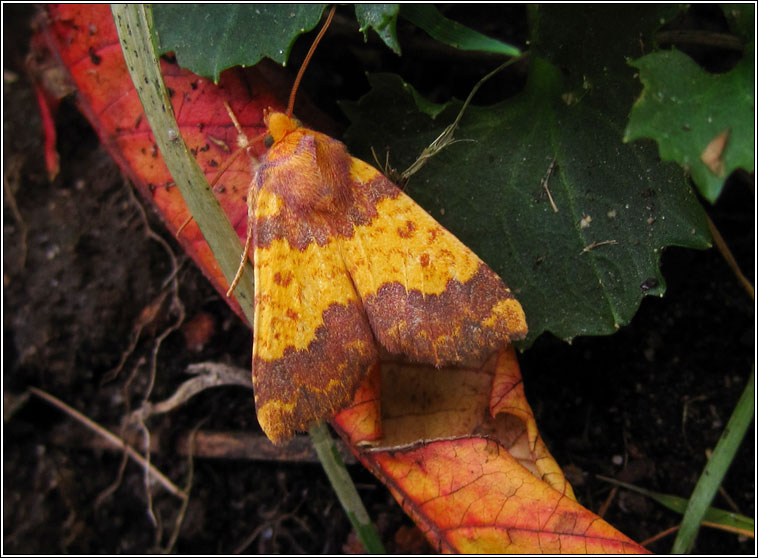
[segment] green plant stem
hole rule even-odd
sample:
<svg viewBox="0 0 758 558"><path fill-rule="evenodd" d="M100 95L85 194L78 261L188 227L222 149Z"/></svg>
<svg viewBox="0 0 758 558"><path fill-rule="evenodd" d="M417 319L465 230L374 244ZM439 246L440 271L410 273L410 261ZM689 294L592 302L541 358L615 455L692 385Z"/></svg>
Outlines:
<svg viewBox="0 0 758 558"><path fill-rule="evenodd" d="M386 552L362 502L356 488L352 482L325 423L321 422L312 426L309 431L314 447L322 465L346 513L367 553L374 554L382 554Z"/></svg>
<svg viewBox="0 0 758 558"><path fill-rule="evenodd" d="M151 33L152 14L149 5L112 5L112 11L127 65L159 148L169 170L202 233L212 250L227 280L231 282L236 273L242 249L239 238L212 192L202 171L182 139L160 68ZM319 423L311 428L312 440L333 487L348 516L353 523L367 551L383 553L382 545L342 461L337 454L325 424ZM249 264L235 292L238 301L249 323L253 324L253 282Z"/></svg>
<svg viewBox="0 0 758 558"><path fill-rule="evenodd" d="M126 62L161 154L194 219L200 228L227 280L231 282L239 265L241 249L240 241L218 201L213 194L204 174L182 139L160 68L151 35L152 12L148 4L113 4L112 10ZM238 301L249 323L253 324L253 284L249 263L235 293Z"/></svg>
<svg viewBox="0 0 758 558"><path fill-rule="evenodd" d="M748 427L753 419L754 411L754 367L746 386L711 456L702 473L690 498L679 530L672 548L672 553L678 554L689 553L693 546L702 520L731 463Z"/></svg>

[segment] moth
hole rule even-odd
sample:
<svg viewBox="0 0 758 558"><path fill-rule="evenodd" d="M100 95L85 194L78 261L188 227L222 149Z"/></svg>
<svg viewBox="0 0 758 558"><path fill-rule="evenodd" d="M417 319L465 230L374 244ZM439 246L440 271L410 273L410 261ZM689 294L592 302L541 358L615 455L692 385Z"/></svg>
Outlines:
<svg viewBox="0 0 758 558"><path fill-rule="evenodd" d="M279 444L312 423L332 416L348 405L360 382L379 357L379 347L415 362L439 367L481 361L499 348L526 335L527 328L524 313L511 291L485 263L376 169L349 154L344 144L328 136L301 126L297 120L279 111L265 115L267 152L257 165L248 196L248 230L245 255L252 244L255 300L252 374L258 420L269 439Z"/></svg>

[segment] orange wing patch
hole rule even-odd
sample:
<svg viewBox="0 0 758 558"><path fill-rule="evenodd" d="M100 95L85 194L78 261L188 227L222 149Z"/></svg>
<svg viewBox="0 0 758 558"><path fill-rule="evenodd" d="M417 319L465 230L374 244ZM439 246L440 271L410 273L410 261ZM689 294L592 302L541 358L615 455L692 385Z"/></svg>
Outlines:
<svg viewBox="0 0 758 558"><path fill-rule="evenodd" d="M271 113L266 120L274 143L257 170L248 204L253 225L255 292L253 379L259 422L271 440L279 443L315 421L330 417L347 405L367 371L377 362L377 342L385 349L418 362L439 366L479 362L496 350L527 333L523 309L497 275L472 252L376 170L349 155L341 142L302 127L282 113Z"/></svg>

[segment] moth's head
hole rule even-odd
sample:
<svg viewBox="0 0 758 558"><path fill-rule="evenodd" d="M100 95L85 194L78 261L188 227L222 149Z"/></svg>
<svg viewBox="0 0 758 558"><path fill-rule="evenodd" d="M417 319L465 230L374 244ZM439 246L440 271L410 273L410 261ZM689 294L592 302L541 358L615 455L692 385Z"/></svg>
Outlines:
<svg viewBox="0 0 758 558"><path fill-rule="evenodd" d="M264 140L266 147L269 147L280 140L289 133L300 127L300 123L296 119L292 118L281 112L269 112L264 117L264 122L267 127L267 134Z"/></svg>

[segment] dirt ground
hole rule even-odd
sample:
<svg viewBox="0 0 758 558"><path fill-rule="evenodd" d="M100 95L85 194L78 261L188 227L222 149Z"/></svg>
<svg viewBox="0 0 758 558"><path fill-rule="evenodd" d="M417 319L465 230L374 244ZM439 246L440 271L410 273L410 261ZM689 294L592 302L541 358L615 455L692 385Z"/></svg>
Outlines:
<svg viewBox="0 0 758 558"><path fill-rule="evenodd" d="M146 490L142 468L105 448L79 423L26 390L32 386L50 393L99 423L117 431L122 417L137 405L150 382L150 361L160 338L153 400L165 399L185 378L188 363L213 361L248 367L251 335L190 262L184 262L177 245L148 208L144 210L73 103L65 100L57 116L62 172L51 184L44 171L40 119L22 63L28 49L28 6L4 8L4 84L3 373L4 411L3 453L4 553L145 553L169 547L178 514L185 517L172 550L179 553L339 553L353 549L349 525L318 463L295 458L288 462L238 459L188 458L177 451L177 440L192 430L259 433L250 390L238 386L208 390L174 412L150 421L154 465L181 487L192 477L191 499L183 513L178 499L156 485ZM664 251L663 269L668 285L666 297L645 299L632 324L611 337L577 338L571 346L545 335L520 357L528 397L547 445L574 485L580 503L598 513L612 489L595 475L614 477L657 491L688 497L746 383L755 352L754 305L716 250L696 251L672 248ZM753 177L743 175L730 182L718 204L706 208L750 280L754 282L755 206ZM357 464L349 469L389 552L428 552L388 490ZM635 540L642 541L676 524L680 517L646 498L622 489L611 499L604 518ZM713 505L754 516L755 436L752 426ZM699 553L753 554L754 540L704 527L694 550ZM655 552L668 552L674 537L670 535L648 546ZM136 337L135 328L147 308L155 315ZM172 272L172 256L178 260L177 286L163 284ZM111 374L128 353L118 375ZM152 504L155 522L147 514Z"/></svg>

